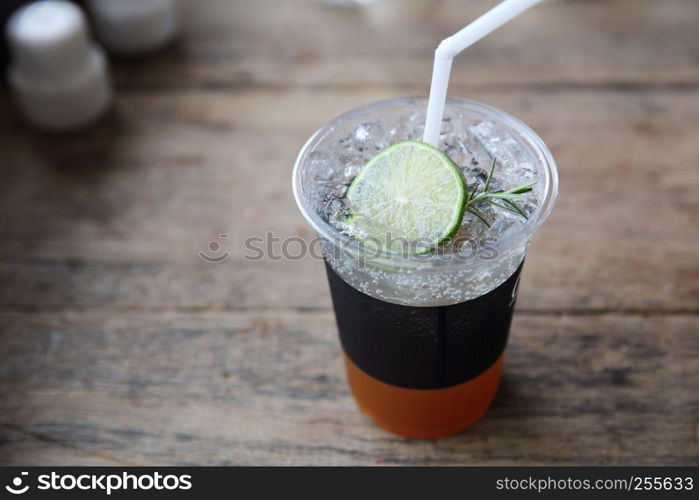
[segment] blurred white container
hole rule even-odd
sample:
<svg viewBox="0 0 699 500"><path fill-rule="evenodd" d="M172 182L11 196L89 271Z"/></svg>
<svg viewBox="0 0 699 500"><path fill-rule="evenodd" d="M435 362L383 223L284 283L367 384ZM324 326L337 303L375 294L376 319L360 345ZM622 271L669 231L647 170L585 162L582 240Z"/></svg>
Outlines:
<svg viewBox="0 0 699 500"><path fill-rule="evenodd" d="M97 37L108 49L118 54L127 55L137 55L153 51L162 47L172 41L177 34L179 25L178 5L176 0L89 0L88 5L93 19Z"/></svg>
<svg viewBox="0 0 699 500"><path fill-rule="evenodd" d="M79 128L95 120L109 105L112 95L105 58L102 50L90 42L85 17L79 7L65 0L43 0L23 6L11 16L6 29L12 60L8 73L10 86L16 94L19 107L27 121L40 128L57 131L64 131Z"/></svg>

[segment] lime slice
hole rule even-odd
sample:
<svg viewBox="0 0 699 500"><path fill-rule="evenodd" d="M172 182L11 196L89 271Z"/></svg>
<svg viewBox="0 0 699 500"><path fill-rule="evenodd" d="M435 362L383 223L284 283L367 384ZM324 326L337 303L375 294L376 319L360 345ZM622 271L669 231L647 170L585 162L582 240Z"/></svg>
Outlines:
<svg viewBox="0 0 699 500"><path fill-rule="evenodd" d="M466 198L466 187L462 174L451 159L439 149L419 141L401 141L380 152L369 161L358 174L347 191L347 198L350 203L350 217L345 221L351 235L373 246L392 251L404 251L407 246L417 253L425 253L431 248L452 238L456 233L462 221Z"/></svg>

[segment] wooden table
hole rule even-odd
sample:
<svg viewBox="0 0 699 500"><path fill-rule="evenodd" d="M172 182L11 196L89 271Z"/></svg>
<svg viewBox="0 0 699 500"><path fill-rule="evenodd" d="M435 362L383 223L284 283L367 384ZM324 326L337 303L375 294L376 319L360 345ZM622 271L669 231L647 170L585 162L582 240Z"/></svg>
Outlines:
<svg viewBox="0 0 699 500"><path fill-rule="evenodd" d="M541 5L471 49L455 63L450 94L499 106L530 124L551 147L560 167L561 195L553 214L538 234L527 259L501 390L487 418L463 435L435 441L409 441L382 432L355 408L345 382L337 336L322 265L316 259L246 261L245 236L313 236L293 203L290 182L292 161L306 137L321 124L350 107L393 96L427 93L434 43L493 5L495 0L379 0L365 8L333 8L316 1L191 0L185 4L184 35L180 46L149 59L112 64L118 95L113 114L84 134L58 138L36 135L20 124L7 94L0 97L0 465L135 464L699 464L699 41L697 0L608 0L603 2L564 0ZM220 234L227 261L212 265L197 257Z"/></svg>

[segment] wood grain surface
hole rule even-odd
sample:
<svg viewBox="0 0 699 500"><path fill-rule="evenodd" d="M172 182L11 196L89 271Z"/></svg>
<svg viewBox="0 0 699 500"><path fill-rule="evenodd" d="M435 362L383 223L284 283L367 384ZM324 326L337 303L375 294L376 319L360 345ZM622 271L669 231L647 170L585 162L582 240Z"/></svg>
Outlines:
<svg viewBox="0 0 699 500"><path fill-rule="evenodd" d="M34 133L19 121L7 91L0 100L0 465L155 464L699 464L699 103L699 11L694 0L562 0L544 3L471 49L455 63L450 95L494 104L527 122L549 145L560 167L561 195L553 213L534 240L524 271L502 388L488 417L466 434L436 441L409 441L384 433L357 410L348 392L322 264L316 260L250 260L242 241L249 237L314 236L294 206L290 185L291 166L302 143L318 126L347 109L384 98L426 93L435 43L497 2L482 0L379 0L363 8L332 8L319 1L186 0L182 40L175 47L143 60L113 60L117 97L114 109L100 124L79 134L57 138ZM211 265L197 256L219 235L226 261Z"/></svg>
<svg viewBox="0 0 699 500"><path fill-rule="evenodd" d="M5 314L2 319L2 401L13 420L3 424L4 463L96 462L114 464L436 464L575 463L697 464L696 375L699 368L698 318L686 315L651 317L608 315L589 317L518 315L514 324L501 390L488 417L464 435L436 441L413 441L386 434L355 409L345 382L332 312L269 312L261 313L120 313L105 312Z"/></svg>

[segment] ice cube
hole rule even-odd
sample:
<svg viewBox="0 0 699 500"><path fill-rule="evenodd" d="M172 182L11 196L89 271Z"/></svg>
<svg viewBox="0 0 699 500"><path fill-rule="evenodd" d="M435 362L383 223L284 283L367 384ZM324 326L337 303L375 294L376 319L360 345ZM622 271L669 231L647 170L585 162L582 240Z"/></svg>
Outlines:
<svg viewBox="0 0 699 500"><path fill-rule="evenodd" d="M507 130L489 121L482 121L468 128L473 138L472 143L481 148L491 157L495 157L498 163L495 176L502 180L499 189L510 189L516 186L538 180L539 174L535 166L537 160L522 142L518 142ZM536 198L536 192L531 196Z"/></svg>
<svg viewBox="0 0 699 500"><path fill-rule="evenodd" d="M344 167L343 173L344 181L349 183L355 178L362 166L358 164L349 164Z"/></svg>
<svg viewBox="0 0 699 500"><path fill-rule="evenodd" d="M443 135L440 141L439 147L446 152L455 163L466 175L471 167L480 165L481 161L488 155L481 151L475 150L469 142L467 137L456 134L450 134L445 136Z"/></svg>
<svg viewBox="0 0 699 500"><path fill-rule="evenodd" d="M327 182L331 182L337 179L342 173L344 168L338 158L331 154L323 151L314 151L309 156L309 170L314 181Z"/></svg>
<svg viewBox="0 0 699 500"><path fill-rule="evenodd" d="M411 115L408 120L408 127L409 139L416 140L420 140L424 133L424 128L426 117L426 111L420 111Z"/></svg>
<svg viewBox="0 0 699 500"><path fill-rule="evenodd" d="M387 139L387 135L385 129L381 123L377 122L362 122L355 128L353 136L354 142L354 146L360 151L364 151L368 149L379 151L388 146Z"/></svg>
<svg viewBox="0 0 699 500"><path fill-rule="evenodd" d="M448 135L453 133L454 130L453 119L451 116L445 116L442 120L440 133L442 137L444 137Z"/></svg>

